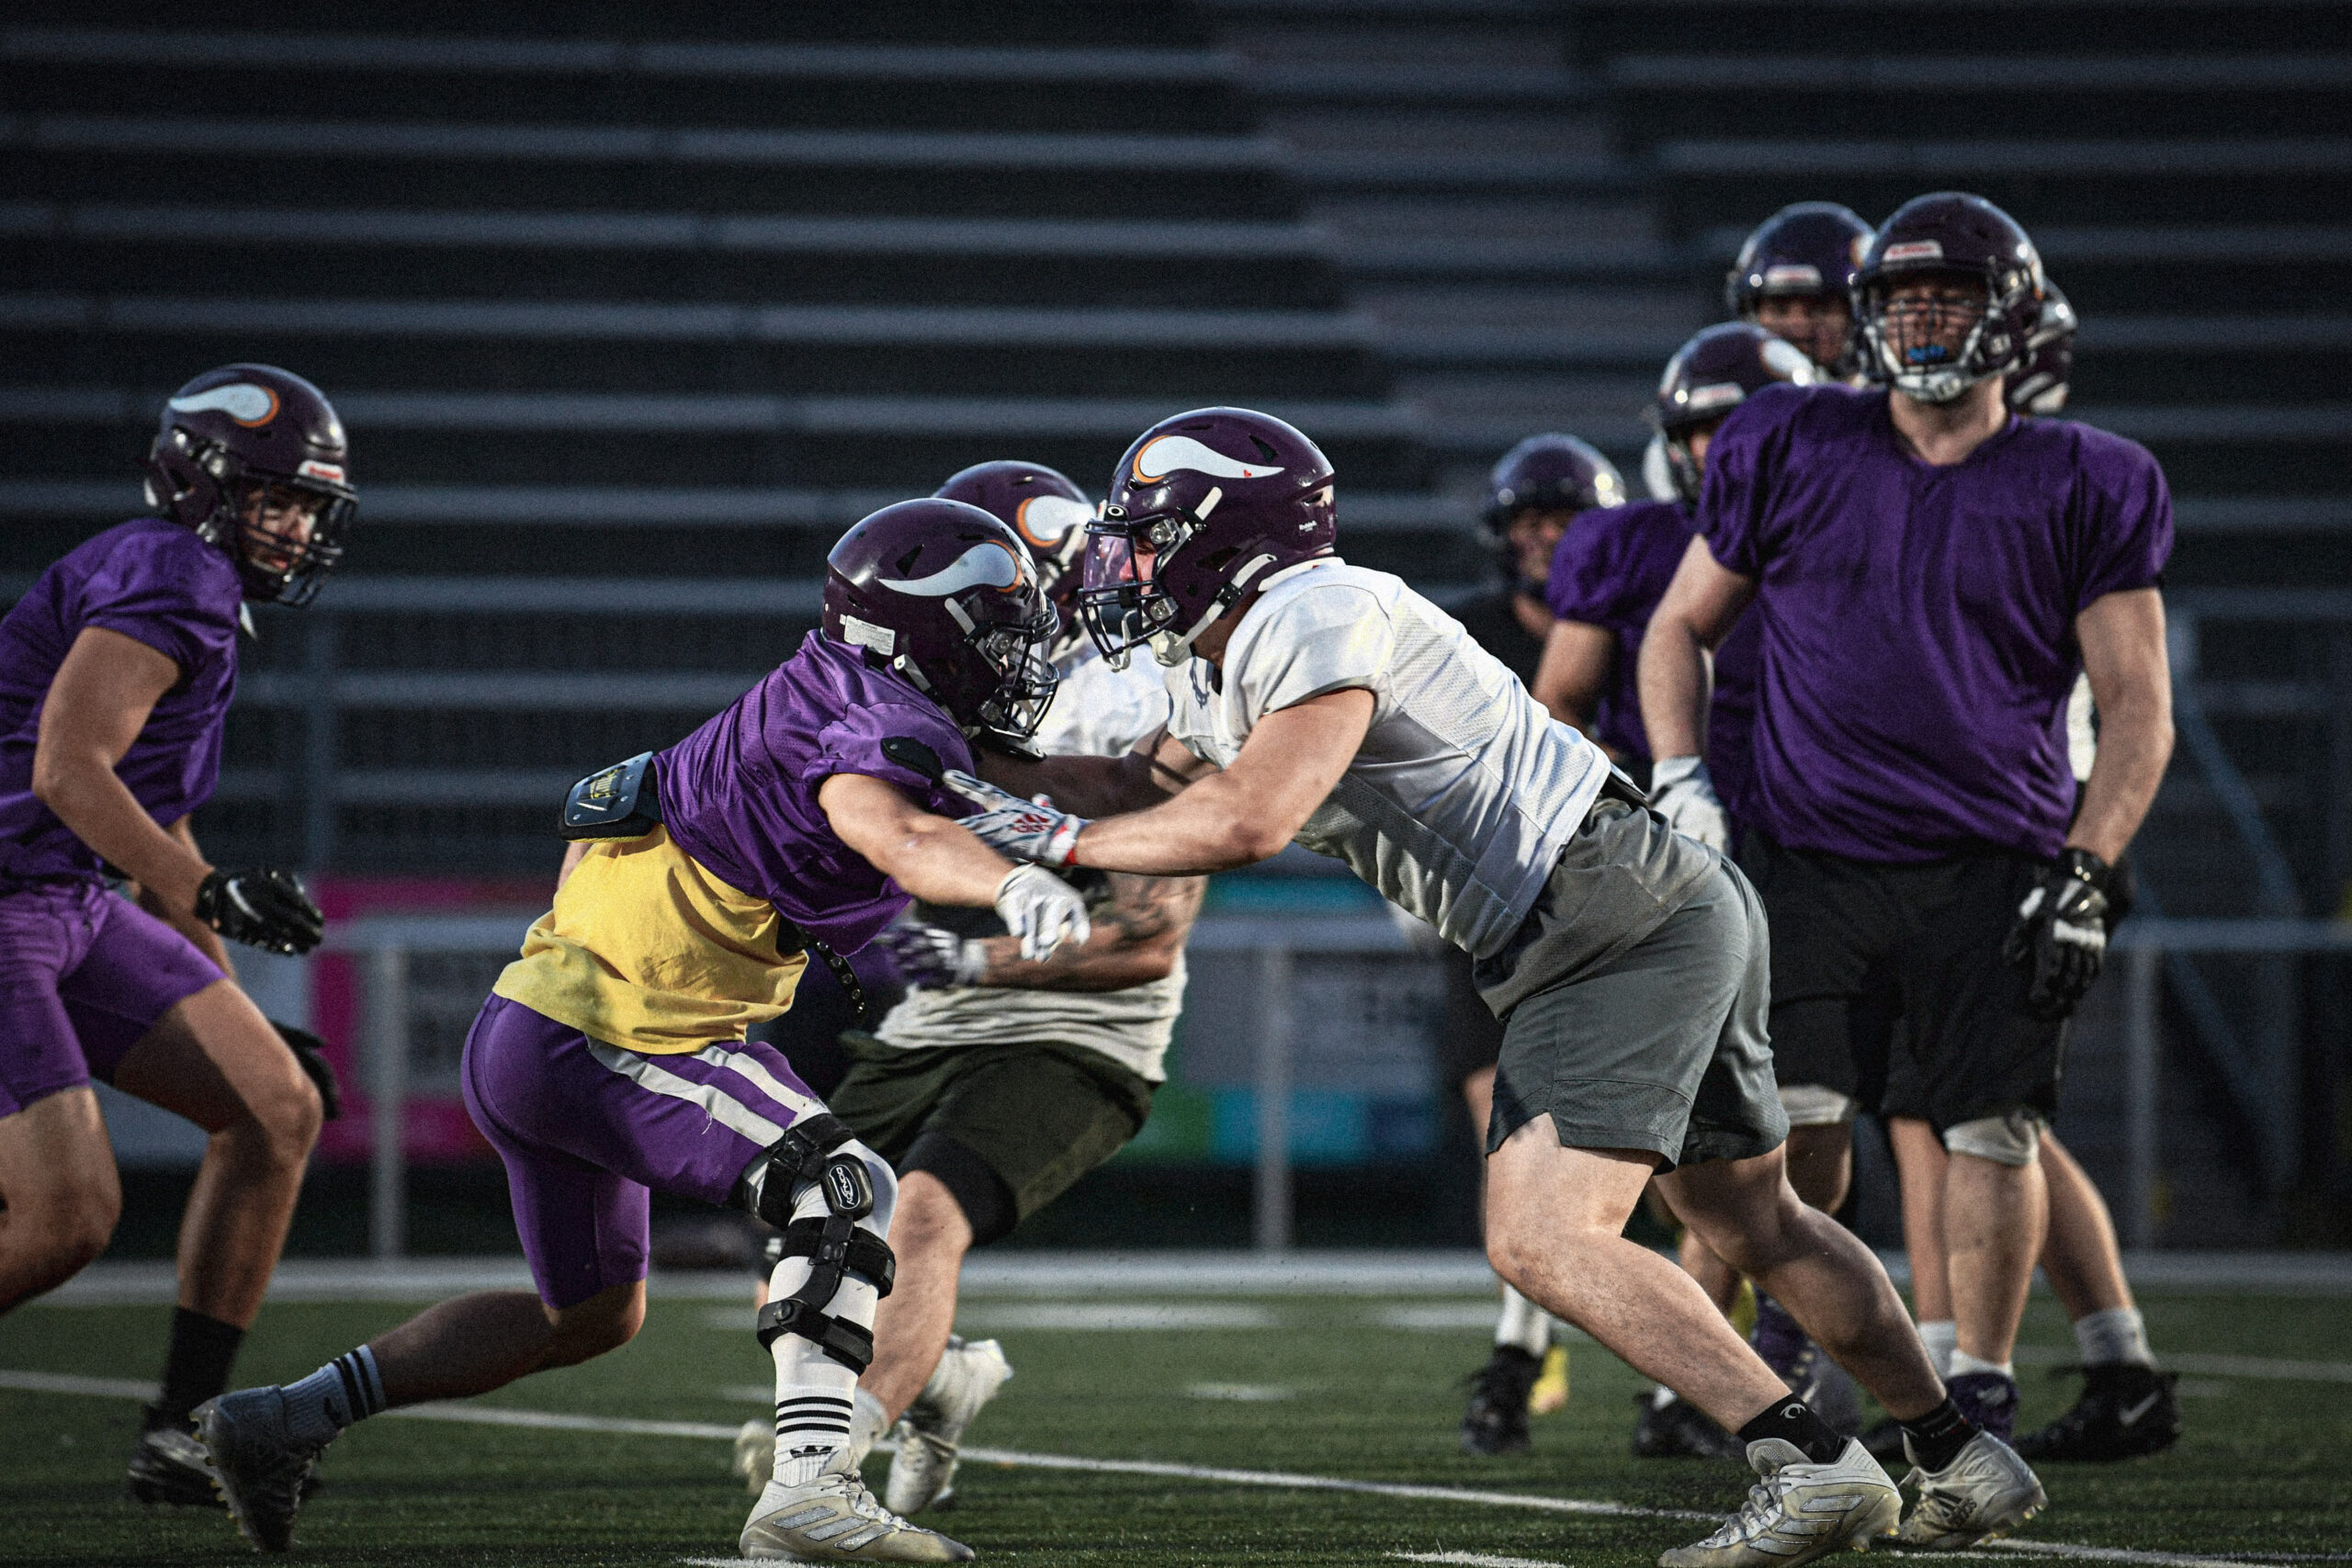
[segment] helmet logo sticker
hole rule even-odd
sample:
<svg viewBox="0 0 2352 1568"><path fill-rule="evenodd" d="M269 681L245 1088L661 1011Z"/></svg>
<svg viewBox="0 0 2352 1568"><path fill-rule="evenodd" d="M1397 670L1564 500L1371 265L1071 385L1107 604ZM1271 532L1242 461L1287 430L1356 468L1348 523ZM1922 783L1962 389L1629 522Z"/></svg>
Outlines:
<svg viewBox="0 0 2352 1568"><path fill-rule="evenodd" d="M1883 262L1889 264L1920 261L1939 261L1943 259L1943 249L1939 242L1931 238L1901 243L1888 246L1883 254Z"/></svg>
<svg viewBox="0 0 2352 1568"><path fill-rule="evenodd" d="M869 648L888 659L895 652L896 632L891 628L873 624L851 615L844 614L841 616L843 638L851 645Z"/></svg>
<svg viewBox="0 0 2352 1568"><path fill-rule="evenodd" d="M1136 454L1133 466L1135 479L1140 483L1156 484L1176 471L1193 471L1225 479L1252 479L1275 476L1286 470L1266 464L1248 464L1219 452L1188 435L1166 435L1150 442Z"/></svg>
<svg viewBox="0 0 2352 1568"><path fill-rule="evenodd" d="M335 483L342 483L345 479L345 470L341 466L311 459L307 459L299 465L298 473L303 477L311 478Z"/></svg>
<svg viewBox="0 0 2352 1568"><path fill-rule="evenodd" d="M984 540L970 547L945 568L920 579L881 580L881 586L899 592L922 597L944 597L978 585L1011 590L1022 585L1026 576L1023 565L1010 548L996 540Z"/></svg>
<svg viewBox="0 0 2352 1568"><path fill-rule="evenodd" d="M270 423L279 410L277 393L267 387L246 382L238 382L208 389L193 395L170 399L169 407L175 412L189 413L218 411L225 412L239 424L254 428Z"/></svg>
<svg viewBox="0 0 2352 1568"><path fill-rule="evenodd" d="M1744 400L1745 392L1737 382L1724 382L1690 388L1686 396L1679 396L1677 400L1693 412L1734 405Z"/></svg>
<svg viewBox="0 0 2352 1568"><path fill-rule="evenodd" d="M1086 502L1057 495L1043 494L1023 500L1015 514L1015 526L1027 542L1045 548L1057 546L1075 528L1082 528L1093 516L1093 508Z"/></svg>
<svg viewBox="0 0 2352 1568"><path fill-rule="evenodd" d="M1767 289L1820 289L1824 283L1818 267L1803 264L1782 264L1769 266L1764 273L1763 283Z"/></svg>

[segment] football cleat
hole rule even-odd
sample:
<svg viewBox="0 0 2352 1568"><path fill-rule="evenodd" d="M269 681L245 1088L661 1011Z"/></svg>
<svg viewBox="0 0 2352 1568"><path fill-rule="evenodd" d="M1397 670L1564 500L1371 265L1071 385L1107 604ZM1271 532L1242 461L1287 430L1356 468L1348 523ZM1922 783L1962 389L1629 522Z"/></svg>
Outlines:
<svg viewBox="0 0 2352 1568"><path fill-rule="evenodd" d="M1634 1456L1644 1459L1680 1458L1729 1459L1743 1457L1744 1445L1694 1405L1664 1389L1635 1396L1641 1410L1632 1445Z"/></svg>
<svg viewBox="0 0 2352 1568"><path fill-rule="evenodd" d="M165 1425L141 1431L128 1467L127 1492L131 1500L142 1503L220 1508L222 1505L214 1482L214 1472L203 1447L184 1425Z"/></svg>
<svg viewBox="0 0 2352 1568"><path fill-rule="evenodd" d="M1794 1392L1824 1422L1844 1438L1860 1435L1863 1425L1860 1389L1851 1377L1818 1345L1808 1341L1792 1382Z"/></svg>
<svg viewBox="0 0 2352 1568"><path fill-rule="evenodd" d="M901 1515L952 1506L960 1444L967 1427L1013 1373L997 1340L967 1342L952 1337L938 1366L902 1419L886 1487L888 1507Z"/></svg>
<svg viewBox="0 0 2352 1568"><path fill-rule="evenodd" d="M1548 1416L1565 1407L1570 1396L1570 1380L1567 1350L1565 1345L1554 1344L1548 1348L1543 1359L1541 1372L1530 1392L1528 1408L1530 1416Z"/></svg>
<svg viewBox="0 0 2352 1568"><path fill-rule="evenodd" d="M288 1430L283 1391L273 1386L230 1393L201 1404L193 1414L197 1436L209 1459L220 1495L239 1530L257 1550L281 1553L292 1546L294 1516L305 1493L321 1448L298 1442Z"/></svg>
<svg viewBox="0 0 2352 1568"><path fill-rule="evenodd" d="M796 1487L771 1483L755 1504L738 1541L744 1558L794 1562L942 1563L971 1561L975 1553L967 1546L910 1523L875 1500L844 1454L837 1458L838 1469Z"/></svg>
<svg viewBox="0 0 2352 1568"><path fill-rule="evenodd" d="M1496 1345L1487 1364L1470 1378L1471 1398L1461 1424L1460 1443L1464 1452L1489 1457L1527 1450L1530 1446L1528 1417L1530 1395L1540 1376L1542 1364L1538 1358L1515 1346Z"/></svg>
<svg viewBox="0 0 2352 1568"><path fill-rule="evenodd" d="M1883 1465L1908 1461L1901 1425L1892 1417L1884 1417L1861 1433L1859 1439L1869 1452Z"/></svg>
<svg viewBox="0 0 2352 1568"><path fill-rule="evenodd" d="M2007 1444L2013 1436L2018 1403L2018 1387L2013 1378L1999 1372L1973 1372L1958 1374L1947 1380L1947 1391L1961 1413L1977 1426Z"/></svg>
<svg viewBox="0 0 2352 1568"><path fill-rule="evenodd" d="M1917 1500L1897 1534L1903 1545L1935 1550L1958 1550L2007 1534L2034 1517L2047 1503L2046 1494L2033 1471L2012 1448L1989 1433L1980 1431L1942 1471L1931 1472L1915 1466L1905 1483L1917 1483Z"/></svg>
<svg viewBox="0 0 2352 1568"><path fill-rule="evenodd" d="M746 1421L739 1430L733 1444L732 1472L745 1481L749 1492L755 1496L763 1492L774 1474L775 1435L773 1419L756 1417Z"/></svg>
<svg viewBox="0 0 2352 1568"><path fill-rule="evenodd" d="M1796 1446L1774 1438L1748 1444L1746 1455L1759 1477L1739 1512L1704 1540L1665 1551L1658 1560L1659 1568L1792 1568L1839 1550L1865 1550L1871 1540L1894 1533L1900 1512L1901 1495L1887 1473L1856 1441L1849 1439L1835 1461L1814 1463Z"/></svg>
<svg viewBox="0 0 2352 1568"><path fill-rule="evenodd" d="M2075 1405L2051 1424L2017 1440L2015 1450L2029 1461L2111 1461L2163 1452L2177 1440L2183 1426L2176 1388L2177 1375L2137 1364L2082 1368L2086 1385Z"/></svg>

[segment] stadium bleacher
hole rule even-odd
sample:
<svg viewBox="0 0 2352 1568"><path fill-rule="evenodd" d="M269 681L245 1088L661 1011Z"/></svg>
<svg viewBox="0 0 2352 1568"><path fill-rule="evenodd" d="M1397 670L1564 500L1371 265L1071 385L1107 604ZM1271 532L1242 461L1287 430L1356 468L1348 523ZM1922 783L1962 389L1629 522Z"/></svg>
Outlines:
<svg viewBox="0 0 2352 1568"><path fill-rule="evenodd" d="M201 34L107 0L52 26L0 28L1 573L19 580L136 502L135 469L163 394L191 371L232 356L283 362L325 385L350 422L366 509L348 572L306 618L265 615L207 840L230 852L351 873L539 869L552 790L593 766L676 736L797 640L825 546L853 518L978 459L1017 453L1060 465L1093 490L1134 431L1188 403L1253 402L1301 423L1340 463L1351 556L1444 592L1483 569L1466 522L1486 464L1530 429L1568 427L1631 463L1656 369L1684 334L1720 313L1720 277L1741 232L1786 199L1844 199L1873 218L1922 188L1975 188L2025 221L2083 316L2073 412L2151 445L2172 476L2183 530L2171 582L2188 715L2181 754L2142 843L2148 882L2171 914L2329 913L2352 874L2352 407L2333 370L2352 336L2352 147L2339 9L2318 0L1993 0L1962 8L1906 0L1180 0L758 8L435 6L401 0L214 8ZM2168 1147L2211 1147L2210 1187L2245 1199L2177 1230L2182 1240L2245 1224L2256 1201L2228 1147L2332 1070L2305 1025L2343 1012L2235 961L2204 966L2271 1097L2234 1100L2188 1049ZM2091 1106L2111 1100L2117 1068L2086 1026L2076 1065Z"/></svg>

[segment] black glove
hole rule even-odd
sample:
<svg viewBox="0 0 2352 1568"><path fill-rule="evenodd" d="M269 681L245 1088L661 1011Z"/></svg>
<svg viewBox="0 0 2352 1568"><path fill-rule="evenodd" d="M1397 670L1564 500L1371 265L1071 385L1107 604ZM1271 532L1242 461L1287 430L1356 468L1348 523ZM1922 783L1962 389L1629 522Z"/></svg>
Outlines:
<svg viewBox="0 0 2352 1568"><path fill-rule="evenodd" d="M2069 1018L2100 971L2106 947L2109 907L2107 890L2111 870L2098 856L2082 849L2067 849L2021 901L2018 917L2004 943L2003 956L2010 964L2031 964L2032 979L2027 1001L2029 1013L2041 1021L2054 1021Z"/></svg>
<svg viewBox="0 0 2352 1568"><path fill-rule="evenodd" d="M324 1120L337 1120L343 1109L339 1080L333 1066L324 1057L325 1043L312 1032L272 1020L272 1024L292 1053L302 1070L312 1081L320 1095Z"/></svg>
<svg viewBox="0 0 2352 1568"><path fill-rule="evenodd" d="M297 875L273 867L212 871L199 886L193 905L196 917L229 940L287 955L306 954L319 944L323 935L323 918Z"/></svg>

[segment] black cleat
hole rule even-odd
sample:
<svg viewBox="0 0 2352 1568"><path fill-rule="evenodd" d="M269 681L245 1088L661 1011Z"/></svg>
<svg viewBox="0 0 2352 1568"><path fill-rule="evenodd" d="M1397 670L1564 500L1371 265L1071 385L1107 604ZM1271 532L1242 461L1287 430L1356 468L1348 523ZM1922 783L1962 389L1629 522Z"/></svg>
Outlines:
<svg viewBox="0 0 2352 1568"><path fill-rule="evenodd" d="M2085 1388L2073 1407L2049 1425L2017 1440L2016 1450L2030 1461L2111 1461L2164 1452L2178 1439L2183 1422L2175 1388L2177 1375L2137 1364L2057 1369L2058 1375L2079 1370L2085 1377Z"/></svg>
<svg viewBox="0 0 2352 1568"><path fill-rule="evenodd" d="M1641 1410L1631 1446L1634 1457L1645 1459L1683 1458L1745 1459L1745 1446L1698 1408L1676 1394L1661 1404L1653 1393L1635 1396Z"/></svg>
<svg viewBox="0 0 2352 1568"><path fill-rule="evenodd" d="M1542 1359L1514 1346L1496 1346L1487 1364L1470 1379L1472 1395L1461 1426L1461 1447L1465 1453L1493 1457L1529 1450L1528 1406L1530 1394L1541 1372Z"/></svg>

